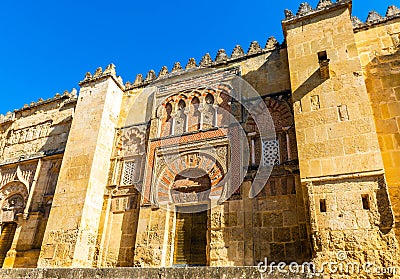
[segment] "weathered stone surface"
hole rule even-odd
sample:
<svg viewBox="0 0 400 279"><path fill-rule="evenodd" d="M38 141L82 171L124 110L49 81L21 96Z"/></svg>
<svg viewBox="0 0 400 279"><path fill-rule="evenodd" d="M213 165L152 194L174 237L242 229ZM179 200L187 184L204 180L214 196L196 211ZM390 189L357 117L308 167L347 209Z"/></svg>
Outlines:
<svg viewBox="0 0 400 279"><path fill-rule="evenodd" d="M200 66L204 66L203 67L210 65L212 63L212 59L209 53L206 53L202 58L201 63L200 61Z"/></svg>
<svg viewBox="0 0 400 279"><path fill-rule="evenodd" d="M375 11L371 11L371 13L370 11L366 20L366 23L374 23L382 20L383 19L381 15L380 15L376 12Z"/></svg>
<svg viewBox="0 0 400 279"><path fill-rule="evenodd" d="M244 278L254 279L263 278L267 279L286 278L323 278L306 274L301 275L293 274L281 274L277 272L266 275L258 271L256 267L192 267L190 268L109 268L95 269L91 268L81 269L77 268L71 269L28 269L0 270L0 276L5 279L18 278L51 278L68 279L79 278L86 279L95 278L102 279L111 278L120 279L124 278L153 279L163 278L167 279L172 278L227 278L237 279Z"/></svg>
<svg viewBox="0 0 400 279"><path fill-rule="evenodd" d="M312 7L306 2L302 3L301 3L298 10L296 15L299 16L301 16L306 15L306 14L311 12L312 11L313 11Z"/></svg>
<svg viewBox="0 0 400 279"><path fill-rule="evenodd" d="M397 7L393 5L389 6L386 13L386 17L390 17L398 15L400 15L400 9Z"/></svg>
<svg viewBox="0 0 400 279"><path fill-rule="evenodd" d="M384 44L393 47L388 32L377 32L380 28L353 33L353 24L362 31L361 21L349 21L349 11L345 2L332 5L343 5L341 9L316 11L317 16L305 18L299 17L295 20L283 22L287 42L293 98L294 102L298 102L294 117L297 135L302 137L302 142L298 141L298 146L301 181L307 195L311 235L316 262L320 264L333 258L340 251L344 251L353 259L362 262L362 252L379 265L390 266L400 258L387 242L387 238L394 242L393 216L397 211L388 204L390 187L385 185L383 176L385 160L381 160L382 148L379 143L379 132L398 129L389 123L376 122L376 113L371 114L373 105L369 106L370 95L374 90L383 91L364 82L363 66L367 64L365 52L372 56L374 49L381 49L383 45L373 43L381 40L375 36L379 33L383 38ZM383 18L372 12L366 22L371 25L381 22ZM328 66L329 78L322 78L319 72L322 66ZM310 7L303 6L299 11L298 16L311 14ZM355 59L356 63L341 63L345 57ZM351 91L358 87L356 95L346 95L343 91ZM398 24L393 23L389 29L398 31ZM368 160L369 164L357 164L358 160ZM355 111L348 103L358 103ZM329 32L333 32L329 39L323 36ZM380 259L374 255L379 249ZM329 59L329 65L321 63ZM387 106L384 113L390 114ZM390 111L395 111L393 104ZM391 195L395 201L397 196ZM324 24L320 21L324 17ZM374 171L378 172L373 176Z"/></svg>
<svg viewBox="0 0 400 279"><path fill-rule="evenodd" d="M238 58L244 56L244 52L241 46L240 45L236 45L232 52L231 56L231 60L232 59Z"/></svg>
<svg viewBox="0 0 400 279"><path fill-rule="evenodd" d="M219 49L216 56L215 62L220 63L218 62L223 62L227 61L228 57L224 49Z"/></svg>
<svg viewBox="0 0 400 279"><path fill-rule="evenodd" d="M316 10L321 9L331 6L329 5L332 5L332 1L330 0L320 0L318 3Z"/></svg>
<svg viewBox="0 0 400 279"><path fill-rule="evenodd" d="M141 74L123 86L113 64L86 74L78 98L76 90L59 94L48 100L39 100L0 117L0 223L2 227L0 259L4 267L88 267L88 269L66 269L0 270L0 277L77 278L260 278L261 274L253 267L226 268L232 266L253 266L264 260L290 262L314 262L320 266L341 256L346 263L372 261L380 266L397 267L399 258L400 178L400 104L400 24L397 19L397 7L389 7L386 19L370 13L366 25L350 15L351 1L320 0L315 11L306 3L301 5L296 16L286 10L283 23L285 41L281 45L271 36L262 50L258 42L252 42L246 55L240 45L234 48L230 58L223 49L218 51L215 61L207 53L198 65L192 57L184 69L177 61L169 74L167 66L161 69L158 76L151 69L144 80ZM274 139L261 139L255 120L260 120L231 98L235 96L240 100L243 92L225 82L233 77L242 77L262 98L252 104L259 110L263 103L271 118L269 124L275 132ZM243 167L238 151L242 149L236 129L229 130L223 111L233 116L245 133L249 148L249 167ZM255 191L252 184L257 170L273 165L271 177ZM219 181L238 181L241 172L245 180L231 193ZM207 265L211 268L149 269L187 264ZM304 278L300 275L263 274L263 278ZM203 213L175 213L176 209L191 211L193 205L204 208ZM228 132L237 133L228 139Z"/></svg>

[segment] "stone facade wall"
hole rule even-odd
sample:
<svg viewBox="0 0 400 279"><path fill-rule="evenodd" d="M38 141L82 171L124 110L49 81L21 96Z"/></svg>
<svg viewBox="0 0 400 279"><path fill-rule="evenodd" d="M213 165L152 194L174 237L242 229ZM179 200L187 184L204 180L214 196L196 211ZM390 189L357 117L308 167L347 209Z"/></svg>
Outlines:
<svg viewBox="0 0 400 279"><path fill-rule="evenodd" d="M176 259L187 227L181 224L194 221L178 210L206 209L203 215L190 215L200 223L190 223L190 232L202 229L203 245L189 247L203 250L206 266L253 266L267 258L270 262L314 261L318 265L338 259L359 264L372 261L376 266L397 266L399 257L394 227L396 217L400 217L398 170L400 110L397 103L400 95L399 70L400 13L393 6L384 20L371 13L365 25L350 16L351 0L337 1L321 0L316 9L302 3L297 14L287 11L283 26L286 46L270 37L263 48L256 42L251 43L246 53L237 45L229 57L222 48L213 60L207 53L198 64L192 57L184 69L178 61L170 71L164 66L157 75L152 69L144 78L140 73L134 82L124 84L111 63L104 71L99 67L94 74L86 73L78 98L75 91L35 103L0 117L0 224L4 229L0 237L0 259L5 267L79 267L116 268L113 273L108 269L70 269L72 276L128 276L126 271L137 277L192 276L260 278L253 268L234 269L146 269L146 267L169 267L186 264ZM0 271L4 278L25 274L68 277L63 271L37 269L18 272ZM253 96L245 90L250 88L257 93ZM121 269L134 266L143 269Z"/></svg>
<svg viewBox="0 0 400 279"><path fill-rule="evenodd" d="M318 181L308 183L307 189L310 200L311 227L318 228L312 243L314 250L317 255L318 263L327 262L338 257L343 253L348 260L361 265L367 261L372 263L376 266L398 266L397 243L394 236L393 225L393 214L390 209L390 204L387 187L383 175L353 179L341 179L334 181Z"/></svg>
<svg viewBox="0 0 400 279"><path fill-rule="evenodd" d="M209 240L208 263L213 266L230 265L254 265L265 256L274 257L269 247L274 241L263 239L264 234L263 229L268 227L272 231L273 226L254 218L254 206L259 207L255 199L249 199L248 194L250 184L246 183L240 187L245 189L239 199L235 198L213 208L208 213L209 219L208 236ZM134 254L134 266L173 266L176 215L172 212L166 212L162 209L151 208L141 205L137 221L137 230ZM132 88L124 95L119 122L122 133L147 122L149 127L149 139L147 151L146 173L150 172L152 168L157 166L162 163L157 161L156 151L159 147L156 140L160 137L170 136L171 125L166 129L162 112L157 106L161 103L147 95L146 88ZM240 75L263 95L283 92L287 93L290 88L285 48L275 50L276 44L272 49L264 54L257 50L254 56L242 61L228 65L227 69L240 69ZM291 258L304 259L309 257L309 251L306 242L301 249L301 239L306 240L305 225L302 225L303 235L299 237L300 226L296 216L300 216L300 222L304 222L305 212L303 202L299 200L300 207L290 208L293 204L288 204L289 199L296 196L294 176L287 186L276 185L277 191L271 202L277 203L280 195L289 195L282 198L284 205L278 208L282 223L276 224L275 234L275 242L281 246L274 247L276 251L287 243L287 253ZM286 101L268 98L264 100L274 119L282 150L282 162L297 159L297 150L293 124L293 116L288 105L288 97L284 96ZM178 96L177 92L182 92L191 98L185 86L196 89L197 83L200 89L211 79L219 74L210 72L210 77L202 77L203 73L199 72L199 78L192 74L192 81L189 85L184 82L186 75L180 76L178 71L176 76L172 75L166 80L161 79L152 83L156 86L160 86L161 90L169 90ZM192 148L190 141L197 142L196 131L191 131L194 135L180 136L180 144L187 144L188 149ZM254 139L256 161L260 160L262 156L261 143L256 135ZM290 230L293 225L293 232L286 240L279 239L278 232L279 228ZM209 138L209 143L213 144L213 138L223 134L213 131L200 134L203 140ZM116 143L117 149L121 148L119 155L122 161L128 161L136 155L132 153L128 154ZM172 100L177 107L178 101L162 92L156 93L161 96L159 100ZM262 207L255 209L259 215L271 213L272 207L268 208ZM117 171L111 171L113 177L119 177L123 174L118 170L122 167L116 167ZM251 123L245 122L244 127L249 133L257 131L251 129ZM223 115L218 115L215 125L223 125ZM148 203L150 192L145 192L142 203ZM138 183L151 181L149 177L138 178ZM215 96L216 102L222 102L220 106L224 106L224 101ZM163 145L168 146L168 138L162 141ZM114 230L115 225L109 224L103 227L111 226L110 231ZM286 185L286 176L282 176L282 183ZM200 103L204 102L205 95L201 95ZM289 220L290 211L296 215ZM122 185L118 179L108 185L115 183ZM264 192L262 199L271 195ZM130 150L139 150L137 144ZM287 153L287 146L290 146L290 157ZM297 197L302 198L300 187ZM185 100L186 106L190 106L190 101ZM257 258L254 250L259 248ZM157 178L160 171L152 175ZM205 131L212 127L204 126ZM284 247L282 258L286 255ZM283 214L285 214L285 225L283 221ZM157 124L158 118L162 124ZM103 217L108 214L103 211ZM150 186L144 184L145 189ZM256 239L253 234L258 234ZM139 186L134 182L135 187Z"/></svg>
<svg viewBox="0 0 400 279"><path fill-rule="evenodd" d="M71 93L67 92L48 100L40 100L37 102L15 111L13 113L9 112L4 116L0 115L0 161L4 164L20 158L25 159L32 157L61 152L64 150L67 140L72 118L73 110L76 103L76 90Z"/></svg>
<svg viewBox="0 0 400 279"><path fill-rule="evenodd" d="M173 237L173 233L172 227L174 216L168 212L163 210L154 210L149 207L147 207L140 210L136 244L134 262L135 266L149 267L160 266L171 266L172 259L170 253L172 244L171 240ZM170 231L166 230L170 229ZM169 240L169 242L165 242Z"/></svg>
<svg viewBox="0 0 400 279"><path fill-rule="evenodd" d="M67 279L80 278L85 279L96 278L103 279L113 278L117 279L122 278L155 279L162 278L228 278L237 279L242 278L257 279L298 278L296 279L309 278L323 278L321 276L306 274L287 274L275 273L267 275L259 272L256 267L194 267L190 268L111 268L91 269L93 268L54 269L50 268L46 269L11 269L0 270L0 276L5 279L24 278L52 278Z"/></svg>
<svg viewBox="0 0 400 279"><path fill-rule="evenodd" d="M368 28L358 30L355 34L356 42L362 65L368 92L372 106L380 146L391 200L396 219L400 219L400 195L399 190L400 186L399 182L400 178L398 169L399 167L400 145L399 120L400 112L399 107L400 93L400 69L399 65L400 61L400 44L398 38L400 31L400 21L395 19L385 24L377 24ZM400 239L399 222L396 223L397 238Z"/></svg>
<svg viewBox="0 0 400 279"><path fill-rule="evenodd" d="M361 66L356 47L348 10L335 10L328 14L315 15L304 24L300 20L286 27L289 63L292 87L300 169L302 178L332 175L382 169L382 162L370 105L362 75ZM326 51L329 62L330 78L325 80L321 77L318 59L318 52Z"/></svg>
<svg viewBox="0 0 400 279"><path fill-rule="evenodd" d="M397 265L398 256L395 251L397 246L393 231L394 220L385 179L382 160L370 100L364 80L361 62L350 16L351 1L341 1L329 8L320 7L315 10L305 4L301 5L297 16L288 16L283 23L288 49L290 75L293 97L301 182L303 186L308 212L308 222L314 259L318 264L334 259L340 251L345 251L354 261L364 262L369 259L380 266Z"/></svg>
<svg viewBox="0 0 400 279"><path fill-rule="evenodd" d="M81 89L60 173L52 207L41 250L41 254L38 266L61 266L65 267L73 265L91 267L95 256L98 230L108 172L114 139L116 125L118 118L122 97L122 93L119 82L112 72L113 68L111 64L104 72L100 70L94 78L81 84Z"/></svg>
<svg viewBox="0 0 400 279"><path fill-rule="evenodd" d="M58 94L54 98L47 100L41 100L0 118L1 146L0 162L1 222L2 229L11 222L16 224L16 229L14 234L7 236L12 240L11 247L1 249L2 256L5 256L3 267L36 267L43 237L52 203L62 159L70 128L74 109L76 102L76 91L71 93L65 92L62 96ZM22 197L20 207L18 203L12 202L13 198L18 196ZM3 248L5 238L1 237L0 244Z"/></svg>
<svg viewBox="0 0 400 279"><path fill-rule="evenodd" d="M105 218L103 226L100 227L99 232L99 236L97 245L99 250L99 254L97 264L100 267L115 267L134 266L134 259L135 245L137 230L137 223L139 216L139 197L136 193L132 195L129 195L109 197L105 198L104 204L106 207L102 210L109 211L108 214L103 214L104 218Z"/></svg>
<svg viewBox="0 0 400 279"><path fill-rule="evenodd" d="M208 258L210 266L248 266L256 265L267 257L270 261L281 261L288 262L295 261L302 262L310 259L310 250L308 236L305 221L305 212L299 179L295 177L285 176L281 178L273 178L257 198L251 199L245 194L251 185L247 181L243 186L243 194L241 198L235 198L211 209L209 213L209 242L210 249ZM135 250L135 264L139 266L173 266L173 250L175 234L176 217L174 212L166 212L160 209L141 208L137 236L137 242ZM274 181L276 185L276 191L273 195L269 192ZM287 184L287 188L281 186Z"/></svg>
<svg viewBox="0 0 400 279"><path fill-rule="evenodd" d="M309 235L307 231L306 216L302 190L299 177L296 175L285 175L276 177L272 176L263 190L253 202L253 210L255 259L254 264L258 263L266 257L272 261L278 262L283 261L288 263L293 261L302 262L309 260L311 256L310 251Z"/></svg>

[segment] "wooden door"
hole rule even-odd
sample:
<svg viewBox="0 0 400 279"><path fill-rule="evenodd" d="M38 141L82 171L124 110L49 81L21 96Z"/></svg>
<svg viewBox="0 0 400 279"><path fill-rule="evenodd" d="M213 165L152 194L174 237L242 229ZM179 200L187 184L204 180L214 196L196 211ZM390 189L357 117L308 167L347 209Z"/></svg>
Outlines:
<svg viewBox="0 0 400 279"><path fill-rule="evenodd" d="M203 212L185 213L177 212L175 238L174 261L174 266L205 266L207 263L207 220L208 222L207 211L201 211Z"/></svg>

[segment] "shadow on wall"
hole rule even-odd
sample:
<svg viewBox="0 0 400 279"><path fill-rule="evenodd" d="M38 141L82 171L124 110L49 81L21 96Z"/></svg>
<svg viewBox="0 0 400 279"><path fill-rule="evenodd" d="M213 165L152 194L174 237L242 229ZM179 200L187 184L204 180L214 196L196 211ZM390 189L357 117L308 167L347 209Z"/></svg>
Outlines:
<svg viewBox="0 0 400 279"><path fill-rule="evenodd" d="M30 218L22 221L20 236L17 243L17 255L13 267L17 268L28 267L36 267L39 256L51 206L52 200L55 190L61 165L61 158L58 159L42 161L42 167L37 182L35 191L33 195L31 207L29 213L38 213L38 220ZM72 120L72 116L68 116L55 125L49 127L50 131L47 136L45 141L41 146L37 146L35 151L40 154L47 156L58 154L62 154L64 152ZM33 140L31 144L35 144Z"/></svg>
<svg viewBox="0 0 400 279"><path fill-rule="evenodd" d="M64 119L56 125L51 127L51 130L44 145L39 149L39 153L40 151L46 155L51 155L61 153L63 153L65 149L67 143L68 137L72 122L72 116L70 116Z"/></svg>
<svg viewBox="0 0 400 279"><path fill-rule="evenodd" d="M325 82L325 80L321 78L320 68L319 70L319 68L314 71L312 75L297 88L292 94L293 98L293 102L300 101L311 91Z"/></svg>
<svg viewBox="0 0 400 279"><path fill-rule="evenodd" d="M239 266L244 265L256 265L267 257L269 261L283 261L289 263L293 261L309 261L311 257L310 244L306 223L306 214L301 186L299 182L298 174L293 175L283 163L285 159L275 167L270 178L264 188L256 198L250 200L242 188L240 197L233 198L223 204L223 216L221 221L224 225L219 231L222 235L225 245L222 250L226 249L226 255L218 251L222 257L226 257L227 264ZM287 94L290 89L289 70L287 65L286 49L273 51L259 68L244 75L243 78L253 86L261 96ZM291 108L286 110L278 110L292 102L278 99L268 101L267 106L271 105L272 116L277 135L285 135L282 130L282 125L286 127L286 123L293 123L293 116ZM299 90L305 95L308 89L313 88L317 82L321 82L319 68ZM286 137L284 136L280 145L286 146ZM291 139L295 146L295 135ZM297 157L292 153L292 160ZM287 121L287 117L291 117L291 121ZM292 147L292 152L295 152L296 148Z"/></svg>
<svg viewBox="0 0 400 279"><path fill-rule="evenodd" d="M365 72L366 76L365 80L368 93L372 107L379 143L385 170L385 174L387 185L382 184L377 194L378 204L379 210L381 214L381 229L383 233L388 232L393 224L393 217L390 211L392 207L396 219L400 219L400 174L399 169L400 165L397 154L400 150L400 132L398 125L400 114L399 105L400 107L400 48L390 50L385 54L377 55L365 68ZM396 222L395 229L397 238L400 242L400 223ZM387 191L389 191L390 201L387 195Z"/></svg>
<svg viewBox="0 0 400 279"><path fill-rule="evenodd" d="M130 209L125 211L123 215L121 227L121 236L119 241L120 245L118 255L118 259L116 265L118 267L130 267L134 266L134 253L136 238L136 234L138 226L139 213L140 203L140 195L138 192L134 201L130 203Z"/></svg>
<svg viewBox="0 0 400 279"><path fill-rule="evenodd" d="M309 261L311 257L310 242L306 222L306 213L301 186L298 175L298 164L294 175L283 162L289 158L282 151L282 164L275 167L267 183L256 198L245 201L247 193L242 193L242 200L229 201L229 208L224 215L227 228L224 237L228 245L228 255L234 255L238 253L236 260L232 258L235 265L244 264L239 261L249 256L248 252L252 250L253 263L244 262L245 265L256 265L267 257L269 261L300 262ZM256 70L248 73L242 77L248 82L264 97L271 93L276 96L281 92L283 97L290 89L290 80L286 49L274 50L263 64ZM287 102L282 100L283 104L279 104L281 99L271 100L267 105L273 118L279 143L283 148L287 143L282 128L287 123L294 123L292 106L288 110L280 109L292 103L290 93ZM317 84L321 83L319 68L296 92L302 97ZM292 124L293 134L291 138L291 159L297 159L297 148L294 127ZM251 247L248 246L247 240L240 236L241 233L250 235L252 239ZM242 211L246 205L246 211L250 205L252 209L250 216ZM244 252L237 252L239 247ZM286 119L290 117L290 122ZM251 222L247 219L251 217Z"/></svg>
<svg viewBox="0 0 400 279"><path fill-rule="evenodd" d="M262 56L259 58L253 58L255 59L266 59L265 60L260 67L253 71L248 72L242 76L259 94L263 96L267 94L281 92L285 91L290 90L290 80L286 48L278 49L271 52L270 55L265 58Z"/></svg>

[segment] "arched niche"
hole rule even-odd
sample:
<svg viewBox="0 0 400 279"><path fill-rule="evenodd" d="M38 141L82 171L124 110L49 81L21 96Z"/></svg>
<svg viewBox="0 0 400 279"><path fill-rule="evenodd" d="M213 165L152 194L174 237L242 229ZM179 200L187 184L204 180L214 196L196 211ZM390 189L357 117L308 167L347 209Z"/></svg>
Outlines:
<svg viewBox="0 0 400 279"><path fill-rule="evenodd" d="M186 121L187 121L185 112L186 104L184 100L182 99L181 98L178 102L177 110L174 117L173 134L175 135L179 135L185 132L186 132Z"/></svg>
<svg viewBox="0 0 400 279"><path fill-rule="evenodd" d="M218 159L207 153L186 153L178 156L171 161L167 162L156 178L153 196L155 198L154 202L158 204L173 204L190 202L194 203L201 202L211 199L217 201L219 200L223 192L225 184L221 183L225 175L225 171Z"/></svg>
<svg viewBox="0 0 400 279"><path fill-rule="evenodd" d="M209 129L217 126L217 106L222 105L224 108L229 107L229 96L222 92L209 88L197 88L195 89L173 94L165 98L163 102L159 104L158 108L156 110L156 116L160 122L158 135L162 136L175 135L180 135L183 133L196 131L202 129Z"/></svg>
<svg viewBox="0 0 400 279"><path fill-rule="evenodd" d="M216 126L216 122L215 107L215 98L213 94L209 92L205 97L204 107L203 112L203 127L206 129Z"/></svg>
<svg viewBox="0 0 400 279"><path fill-rule="evenodd" d="M188 118L188 130L189 132L194 131L196 131L200 129L201 119L201 114L199 109L200 103L200 101L198 97L196 96L194 96L191 101L190 104Z"/></svg>
<svg viewBox="0 0 400 279"><path fill-rule="evenodd" d="M268 109L273 121L275 128L275 130L280 131L283 127L292 126L294 120L293 115L289 106L286 102L277 100L270 98L269 98L264 101Z"/></svg>
<svg viewBox="0 0 400 279"><path fill-rule="evenodd" d="M175 176L174 182L172 183L170 191L170 197L173 203L176 204L182 203L190 201L191 197L195 198L195 202L208 202L209 198L209 191L211 188L211 180L209 175L203 169L197 168L191 168L184 170Z"/></svg>
<svg viewBox="0 0 400 279"><path fill-rule="evenodd" d="M0 188L0 193L1 215L1 222L13 222L15 219L17 214L23 213L28 197L28 190L26 186L22 182L16 181L12 181Z"/></svg>

